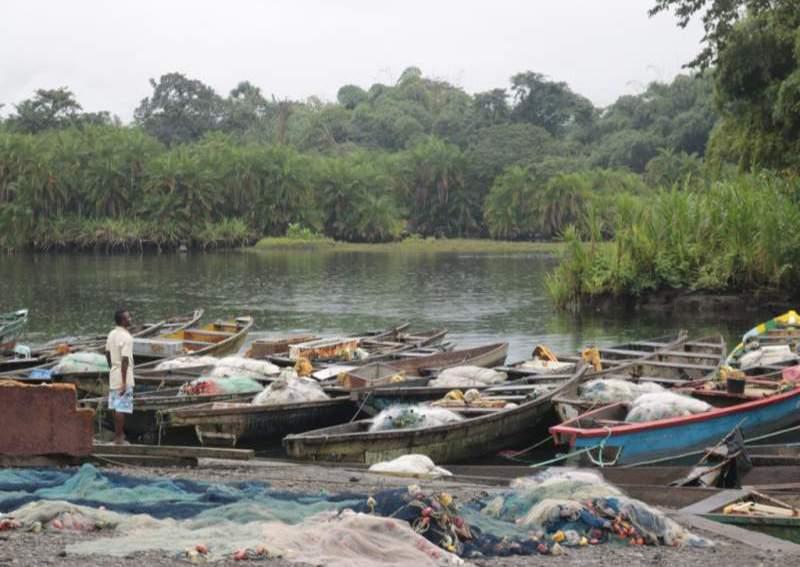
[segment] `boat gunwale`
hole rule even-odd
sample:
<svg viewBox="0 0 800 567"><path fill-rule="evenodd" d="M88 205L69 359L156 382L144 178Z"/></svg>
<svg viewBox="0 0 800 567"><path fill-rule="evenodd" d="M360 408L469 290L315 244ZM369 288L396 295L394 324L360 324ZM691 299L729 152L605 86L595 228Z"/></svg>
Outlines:
<svg viewBox="0 0 800 567"><path fill-rule="evenodd" d="M767 396L763 398L721 408L716 408L702 413L629 424L590 428L582 428L566 425L567 422L549 428L551 434L571 438L590 438L612 436L616 434L620 435L692 424L747 411L765 406L769 406L800 395L800 383L788 391ZM593 414L615 406L623 405L624 401L603 405L603 406L582 414L570 421L589 417Z"/></svg>

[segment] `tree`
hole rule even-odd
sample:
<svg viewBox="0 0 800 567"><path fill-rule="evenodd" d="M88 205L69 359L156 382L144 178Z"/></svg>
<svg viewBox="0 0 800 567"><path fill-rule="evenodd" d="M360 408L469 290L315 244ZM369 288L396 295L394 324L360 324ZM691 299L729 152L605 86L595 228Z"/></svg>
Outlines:
<svg viewBox="0 0 800 567"><path fill-rule="evenodd" d="M354 110L359 104L368 100L368 94L362 88L351 84L341 86L337 93L337 101L348 110Z"/></svg>
<svg viewBox="0 0 800 567"><path fill-rule="evenodd" d="M512 115L516 120L531 123L542 127L555 136L561 136L570 125L582 127L588 126L594 117L594 108L589 100L573 92L566 83L549 81L541 74L528 71L524 73L515 74L512 78L512 89L514 93L515 105Z"/></svg>
<svg viewBox="0 0 800 567"><path fill-rule="evenodd" d="M149 79L154 92L151 96L143 99L134 114L135 121L149 133L167 145L179 144L199 140L205 133L220 128L223 111L222 99L211 88L198 80L190 79L179 73L172 72L164 75L157 81Z"/></svg>
<svg viewBox="0 0 800 567"><path fill-rule="evenodd" d="M702 41L705 45L696 58L688 66L704 69L716 65L718 56L727 46L730 36L734 31L738 22L747 17L772 12L785 16L790 16L798 10L797 0L654 0L655 4L649 11L650 17L671 10L675 12L680 26L685 28L696 14L701 12L705 34Z"/></svg>
<svg viewBox="0 0 800 567"><path fill-rule="evenodd" d="M76 124L80 121L82 108L71 91L65 87L54 89L37 89L33 98L25 100L15 106L16 112L8 118L8 125L16 131L34 134L45 130L62 128Z"/></svg>

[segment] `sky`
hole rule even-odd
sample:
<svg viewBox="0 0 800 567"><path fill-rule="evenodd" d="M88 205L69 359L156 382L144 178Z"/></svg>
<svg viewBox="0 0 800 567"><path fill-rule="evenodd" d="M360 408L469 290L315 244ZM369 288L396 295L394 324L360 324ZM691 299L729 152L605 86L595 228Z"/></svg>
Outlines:
<svg viewBox="0 0 800 567"><path fill-rule="evenodd" d="M129 122L139 101L153 92L148 80L173 71L201 80L224 96L242 80L248 80L278 99L300 100L312 96L334 101L339 87L350 82L366 88L375 83L393 84L407 66L418 66L426 76L449 81L471 93L507 86L514 73L531 70L566 83L599 106L609 105L620 95L640 93L651 80L670 81L698 51L703 27L695 21L684 31L670 14L647 17L652 0L356 0L192 0L4 0L0 14L0 103L11 105L31 96L36 88L70 87L86 111L108 110Z"/></svg>

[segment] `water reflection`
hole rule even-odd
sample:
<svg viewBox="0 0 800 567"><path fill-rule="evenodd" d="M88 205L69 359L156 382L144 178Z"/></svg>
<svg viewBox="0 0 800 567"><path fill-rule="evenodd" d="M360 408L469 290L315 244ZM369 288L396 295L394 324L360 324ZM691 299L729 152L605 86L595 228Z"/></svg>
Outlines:
<svg viewBox="0 0 800 567"><path fill-rule="evenodd" d="M685 328L694 333L724 332L730 343L757 320L773 315L768 312L721 318L715 315L674 314L667 312L565 315L555 313L544 291L544 275L557 261L548 254L399 254L371 252L275 253L236 251L179 255L115 256L93 255L20 255L0 257L0 311L29 307L32 311L27 340L36 342L58 335L103 332L109 328L112 311L119 305L128 305L139 321L203 306L210 317L247 313L255 315L257 335L310 331L334 334L386 327L407 319L417 327L447 326L454 338L465 345L505 339L511 341L510 358L524 357L535 343L545 343L559 350L571 350L588 343L611 344L632 338L661 335Z"/></svg>

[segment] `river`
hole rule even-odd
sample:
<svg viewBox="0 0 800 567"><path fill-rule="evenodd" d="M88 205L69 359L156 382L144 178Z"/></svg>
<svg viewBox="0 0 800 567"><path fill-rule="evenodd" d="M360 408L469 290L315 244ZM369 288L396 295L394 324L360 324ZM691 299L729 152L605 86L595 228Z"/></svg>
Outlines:
<svg viewBox="0 0 800 567"><path fill-rule="evenodd" d="M607 345L634 338L662 335L684 328L698 335L721 331L731 343L756 322L751 311L744 316L674 314L667 312L629 313L584 313L579 316L555 312L545 292L545 274L556 264L556 257L547 253L506 254L354 252L273 252L237 251L159 255L22 254L0 257L0 312L25 307L32 311L25 341L34 344L58 336L105 332L113 325L112 315L117 306L127 306L139 322L203 307L209 317L250 314L256 318L254 337L309 331L327 335L348 334L391 326L409 320L416 329L444 326L450 330L450 339L466 346L500 340L510 342L509 360L525 357L535 344L542 343L562 352L592 343Z"/></svg>

